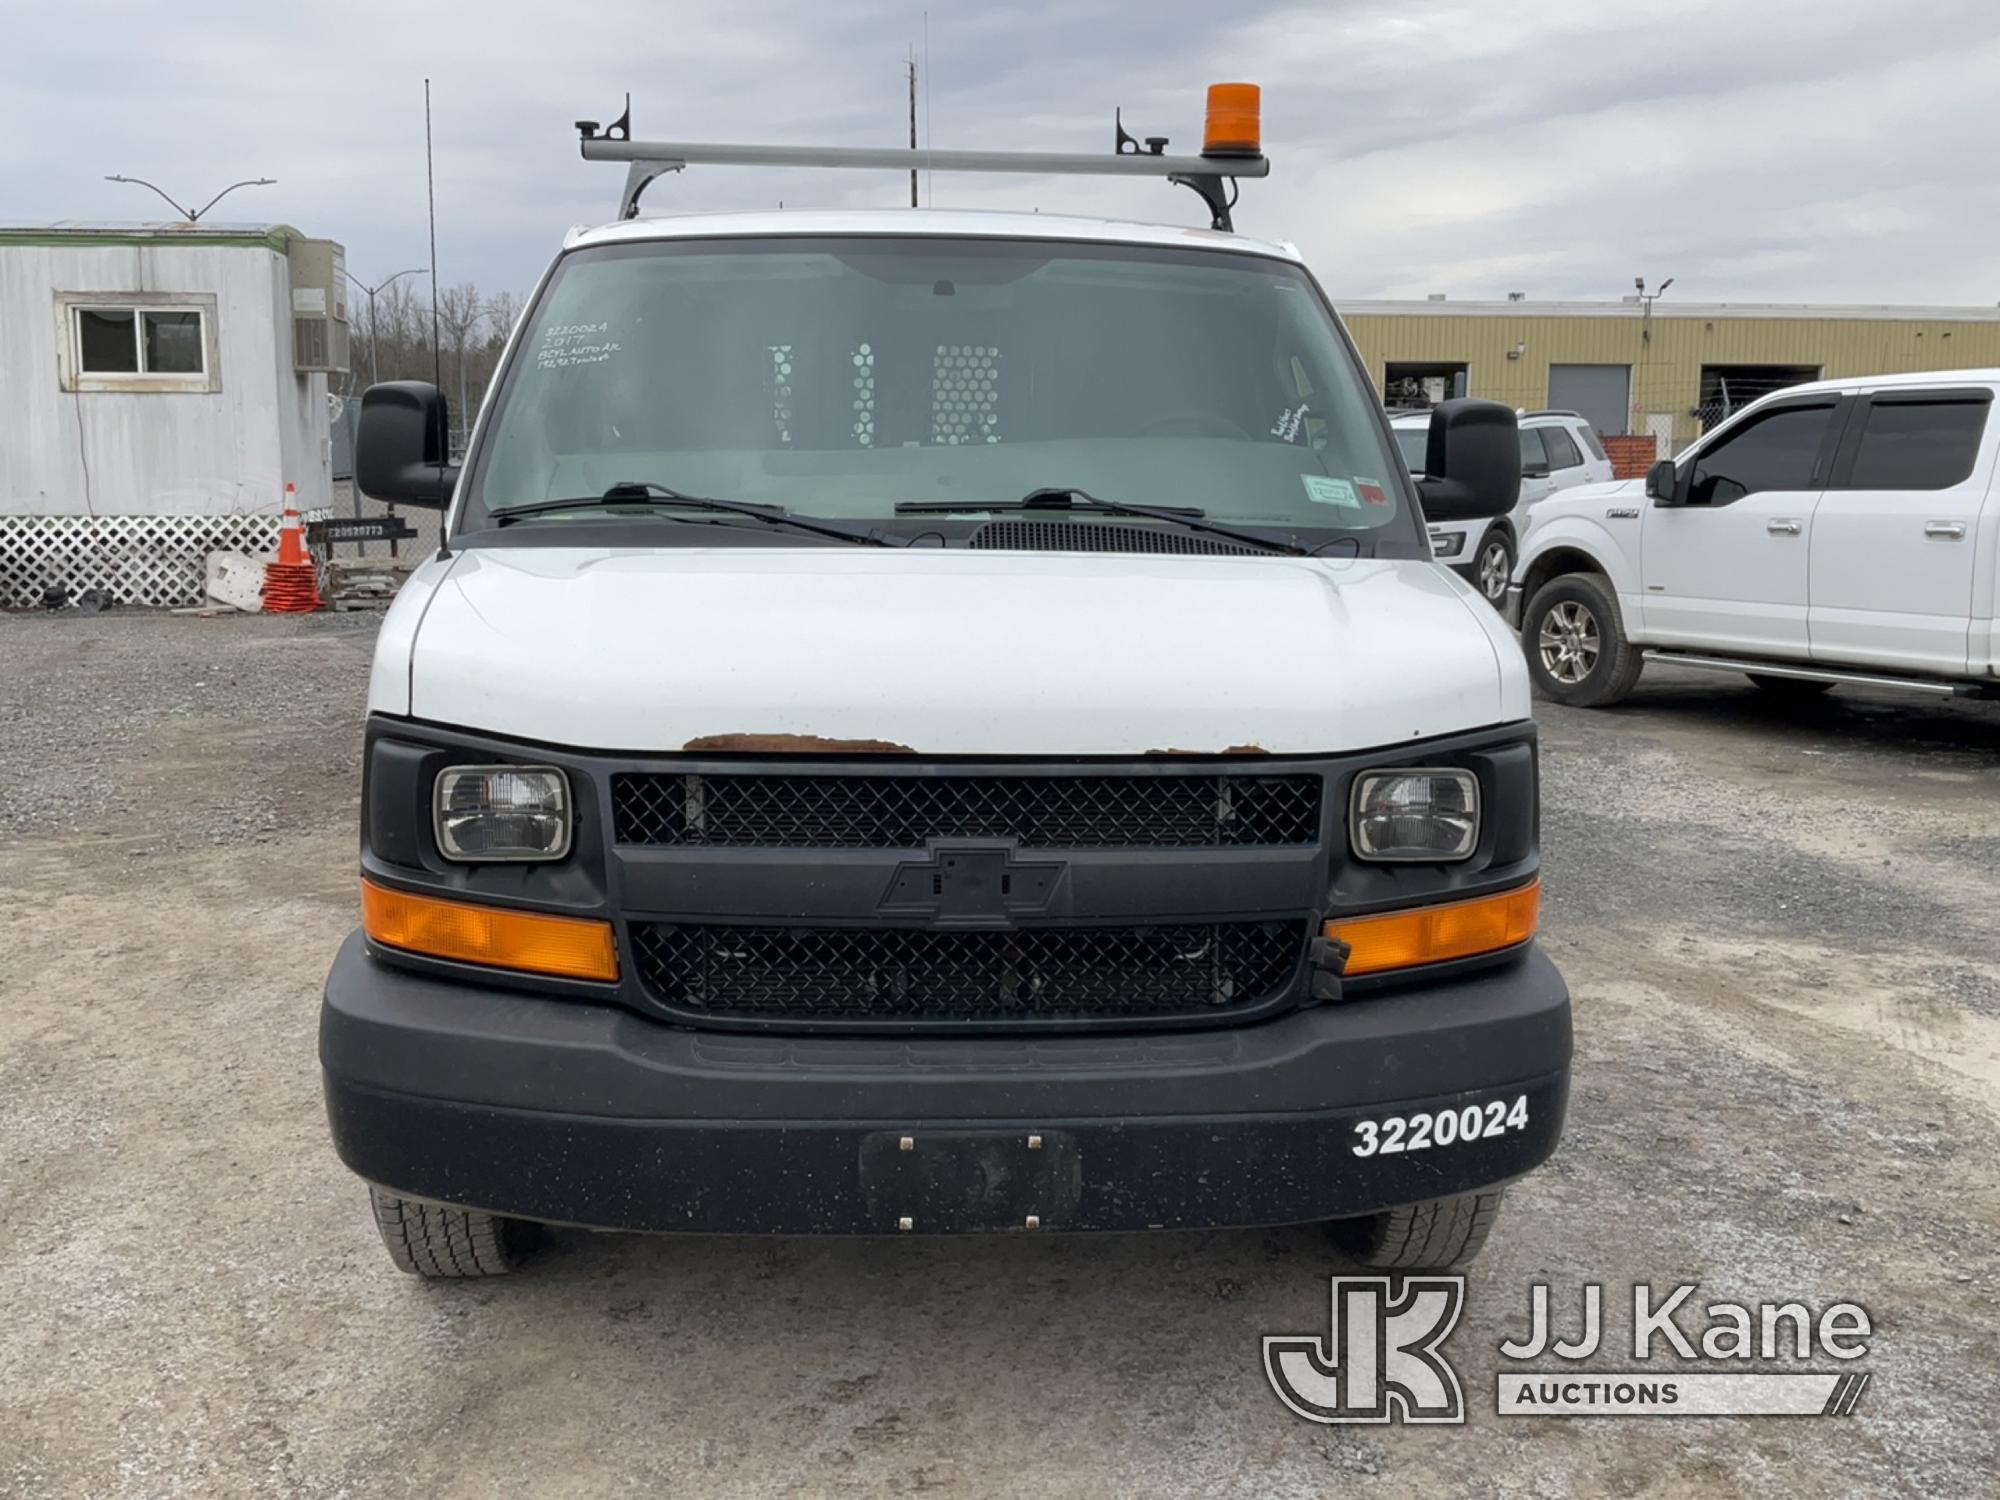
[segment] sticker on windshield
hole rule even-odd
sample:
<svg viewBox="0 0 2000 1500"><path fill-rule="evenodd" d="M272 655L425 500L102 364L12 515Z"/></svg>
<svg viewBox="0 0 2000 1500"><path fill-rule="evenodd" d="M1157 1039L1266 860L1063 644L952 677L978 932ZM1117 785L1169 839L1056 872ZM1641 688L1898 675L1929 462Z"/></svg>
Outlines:
<svg viewBox="0 0 2000 1500"><path fill-rule="evenodd" d="M1310 474L1300 476L1308 498L1316 503L1349 508L1359 508L1360 502L1354 486L1344 479Z"/></svg>
<svg viewBox="0 0 2000 1500"><path fill-rule="evenodd" d="M623 346L607 337L609 322L588 323L551 325L544 329L536 355L537 367L544 369L560 369L598 364L609 361Z"/></svg>
<svg viewBox="0 0 2000 1500"><path fill-rule="evenodd" d="M1357 477L1354 482L1358 490L1362 502L1369 505L1386 506L1391 503L1389 496L1379 480Z"/></svg>

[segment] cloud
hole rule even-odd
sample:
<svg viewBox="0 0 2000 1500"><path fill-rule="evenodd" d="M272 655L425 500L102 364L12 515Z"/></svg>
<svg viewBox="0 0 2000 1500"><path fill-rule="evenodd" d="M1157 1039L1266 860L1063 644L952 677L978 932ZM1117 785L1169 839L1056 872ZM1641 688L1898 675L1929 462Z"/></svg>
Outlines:
<svg viewBox="0 0 2000 1500"><path fill-rule="evenodd" d="M1981 0L1899 7L1845 0L1687 0L1665 11L1574 0L1505 7L1474 0L1351 0L1333 5L934 5L927 91L937 146L1108 149L1114 104L1137 133L1198 138L1203 84L1225 74L1262 81L1273 178L1245 185L1237 222L1248 232L1297 241L1336 295L1617 296L1636 274L1678 277L1674 295L1705 300L1991 302L2000 296L2000 198L1984 144L2000 137L2000 11ZM922 6L609 1L563 9L539 0L420 6L364 0L331 12L222 0L191 8L82 3L10 10L0 69L0 174L10 218L149 218L157 205L139 190L100 181L108 171L149 177L185 200L243 176L273 175L278 187L240 191L217 216L283 220L342 240L366 277L426 260L422 78L433 77L441 274L524 291L570 225L612 213L621 169L578 160L571 120L614 116L628 87L641 136L900 144L905 138L903 56L923 36ZM900 203L903 185L889 176L708 170L655 186L653 211ZM937 205L1066 208L1199 223L1197 200L1152 182L934 178Z"/></svg>

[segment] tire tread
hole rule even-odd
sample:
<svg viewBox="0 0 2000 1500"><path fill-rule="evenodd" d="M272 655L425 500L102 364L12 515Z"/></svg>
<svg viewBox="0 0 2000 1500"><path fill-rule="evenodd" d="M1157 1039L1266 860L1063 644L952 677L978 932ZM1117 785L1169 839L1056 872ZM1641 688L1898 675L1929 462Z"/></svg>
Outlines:
<svg viewBox="0 0 2000 1500"><path fill-rule="evenodd" d="M369 1190L374 1220L392 1262L405 1273L431 1279L460 1279L505 1274L515 1269L522 1259L523 1224L477 1211L410 1200L371 1186Z"/></svg>
<svg viewBox="0 0 2000 1500"><path fill-rule="evenodd" d="M1444 1270L1464 1265L1479 1253L1495 1224L1506 1190L1492 1189L1390 1209L1358 1220L1333 1221L1334 1239L1351 1258L1368 1268L1397 1271Z"/></svg>

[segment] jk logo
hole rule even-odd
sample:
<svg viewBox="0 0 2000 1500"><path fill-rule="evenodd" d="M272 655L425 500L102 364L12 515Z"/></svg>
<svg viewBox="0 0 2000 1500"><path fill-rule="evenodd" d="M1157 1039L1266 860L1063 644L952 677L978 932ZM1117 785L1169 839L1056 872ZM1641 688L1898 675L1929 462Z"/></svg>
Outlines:
<svg viewBox="0 0 2000 1500"><path fill-rule="evenodd" d="M1329 1337L1267 1336L1263 1339L1264 1372L1280 1400L1298 1416L1320 1424L1392 1422L1462 1424L1466 1418L1458 1375L1438 1351L1455 1327L1464 1305L1464 1277L1400 1277L1394 1293L1387 1277L1332 1277Z"/></svg>

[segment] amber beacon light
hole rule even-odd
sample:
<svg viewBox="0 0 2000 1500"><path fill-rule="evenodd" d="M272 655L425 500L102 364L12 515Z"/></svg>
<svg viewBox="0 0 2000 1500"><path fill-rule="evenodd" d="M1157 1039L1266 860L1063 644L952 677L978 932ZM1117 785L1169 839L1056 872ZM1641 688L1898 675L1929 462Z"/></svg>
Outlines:
<svg viewBox="0 0 2000 1500"><path fill-rule="evenodd" d="M1210 156L1257 156L1261 149L1261 91L1258 85L1246 83L1216 83L1208 88L1203 154Z"/></svg>
<svg viewBox="0 0 2000 1500"><path fill-rule="evenodd" d="M460 962L600 982L616 981L619 973L615 939L609 922L547 915L417 895L387 888L362 880L363 928L373 942L413 953Z"/></svg>

